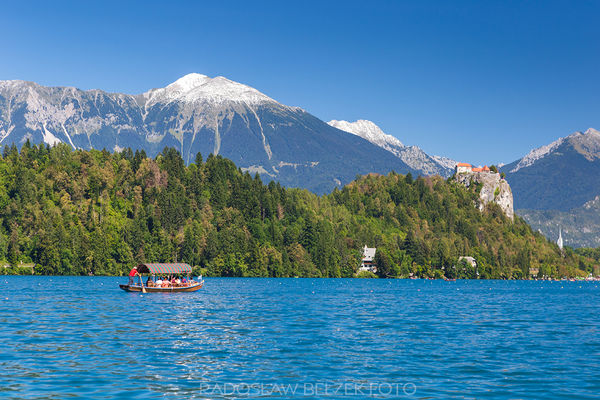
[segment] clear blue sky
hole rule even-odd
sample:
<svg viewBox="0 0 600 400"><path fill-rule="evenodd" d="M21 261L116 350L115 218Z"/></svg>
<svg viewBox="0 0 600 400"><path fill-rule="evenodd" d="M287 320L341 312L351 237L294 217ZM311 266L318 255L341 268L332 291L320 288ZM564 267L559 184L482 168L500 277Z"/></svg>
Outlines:
<svg viewBox="0 0 600 400"><path fill-rule="evenodd" d="M480 164L514 161L529 150L576 131L600 126L600 1L383 1L379 2L327 1L252 1L171 2L81 1L71 2L9 2L0 11L0 79L27 79L44 85L75 86L84 89L98 88L115 92L140 93L154 87L162 87L187 73L196 72L212 76L222 75L254 87L286 105L300 106L321 119L369 119L407 144L416 144L428 152Z"/></svg>

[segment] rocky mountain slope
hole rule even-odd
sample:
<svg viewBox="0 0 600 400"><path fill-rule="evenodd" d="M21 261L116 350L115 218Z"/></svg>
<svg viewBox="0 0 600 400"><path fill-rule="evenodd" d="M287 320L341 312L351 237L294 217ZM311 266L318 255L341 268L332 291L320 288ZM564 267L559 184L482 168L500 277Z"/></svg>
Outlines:
<svg viewBox="0 0 600 400"><path fill-rule="evenodd" d="M138 95L105 92L100 90L83 91L72 87L44 87L32 82L20 81L0 81L0 145L23 144L27 140L36 143L43 142L53 145L60 142L68 143L73 149L104 149L118 151L123 148L144 149L149 156L156 156L166 145L177 148L187 163L192 162L200 151L205 157L210 153L222 155L232 160L244 170L260 173L263 179L275 179L288 186L304 187L321 194L349 182L357 175L371 172L386 173L390 171L420 173L388 151L358 136L336 129L301 109L281 104L253 88L221 77L212 78L199 74L190 74L163 88L153 89Z"/></svg>
<svg viewBox="0 0 600 400"><path fill-rule="evenodd" d="M597 198L600 194L600 131L590 128L584 132L576 132L539 148L533 150L521 159L502 167L501 171L506 172L506 179L510 182L515 198L516 213L524 218L534 229L538 230L551 240L557 240L559 228L562 228L565 245L576 247L600 245L600 202Z"/></svg>
<svg viewBox="0 0 600 400"><path fill-rule="evenodd" d="M453 174L456 161L444 157L427 155L423 150L416 146L407 146L394 136L384 133L377 125L370 121L366 120L358 120L354 122L332 120L327 123L334 127L361 137L378 146L387 150L399 158L409 166L424 175L439 175L447 178Z"/></svg>
<svg viewBox="0 0 600 400"><path fill-rule="evenodd" d="M501 168L512 188L515 196L515 209L521 209L558 210L565 211L578 207L593 199L600 194L600 132L591 128L584 132L577 132L534 150L521 159L506 165Z"/></svg>

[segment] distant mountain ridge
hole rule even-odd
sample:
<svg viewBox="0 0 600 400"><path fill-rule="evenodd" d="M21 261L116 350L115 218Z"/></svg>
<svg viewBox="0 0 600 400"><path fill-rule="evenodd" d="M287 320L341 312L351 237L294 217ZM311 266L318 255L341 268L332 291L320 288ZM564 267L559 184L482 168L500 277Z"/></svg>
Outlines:
<svg viewBox="0 0 600 400"><path fill-rule="evenodd" d="M558 238L559 233L559 229L562 229L562 235L565 245L573 247L600 247L600 196L596 196L595 198L589 201L582 206L567 211L549 210L539 210L525 209L519 210L519 214L530 224L533 229L541 231L545 236L554 241Z"/></svg>
<svg viewBox="0 0 600 400"><path fill-rule="evenodd" d="M300 108L283 105L252 87L221 77L212 78L199 74L189 74L167 86L136 95L91 90L85 91L71 87L45 87L32 82L20 81L0 81L0 145L15 143L20 146L29 140L35 143L43 142L52 145L63 142L75 149L104 149L119 151L124 148L144 149L151 158L168 146L178 149L187 163L193 162L198 151L206 157L210 153L226 156L247 172L260 173L265 179L275 179L288 186L303 187L319 193L326 192L349 182L359 174L396 172L422 174L388 151L360 137L332 127Z"/></svg>
<svg viewBox="0 0 600 400"><path fill-rule="evenodd" d="M501 171L506 173L506 178L512 188L515 199L515 209L559 210L566 211L578 207L593 199L600 194L600 132L590 127L586 132L577 132L531 151L524 157L502 167Z"/></svg>
<svg viewBox="0 0 600 400"><path fill-rule="evenodd" d="M576 247L588 246L595 247L600 245L600 181L600 132L592 127L583 132L579 131L532 150L522 158L502 167L501 171L506 172L506 178L513 190L516 213L551 240L556 241L561 227L565 245Z"/></svg>
<svg viewBox="0 0 600 400"><path fill-rule="evenodd" d="M417 146L406 146L397 138L384 132L374 123L368 120L358 120L354 122L350 122L342 120L332 120L327 123L334 127L361 137L378 146L387 150L398 157L409 166L425 175L439 175L445 177L451 177L457 162L446 157L434 156L430 156Z"/></svg>

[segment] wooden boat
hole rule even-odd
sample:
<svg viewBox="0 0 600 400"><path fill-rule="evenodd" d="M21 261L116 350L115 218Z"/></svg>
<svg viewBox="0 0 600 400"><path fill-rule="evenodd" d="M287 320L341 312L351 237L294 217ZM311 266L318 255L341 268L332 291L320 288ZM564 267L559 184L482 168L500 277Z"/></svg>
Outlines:
<svg viewBox="0 0 600 400"><path fill-rule="evenodd" d="M203 287L204 280L189 286L180 286L158 287L144 286L147 293L162 292L172 293L179 292L192 292L197 290ZM130 285L120 284L119 287L123 290L130 292L142 292L142 287L139 285Z"/></svg>
<svg viewBox="0 0 600 400"><path fill-rule="evenodd" d="M140 275L140 283L131 285L127 284L120 284L119 286L122 290L130 292L143 292L152 293L161 292L165 293L188 292L193 292L198 290L203 287L204 281L197 282L189 279L192 268L190 265L183 263L146 263L137 265L137 270ZM189 284L186 286L171 285L167 286L163 286L143 285L142 274L151 274L153 283L156 281L156 274L165 275L187 275Z"/></svg>

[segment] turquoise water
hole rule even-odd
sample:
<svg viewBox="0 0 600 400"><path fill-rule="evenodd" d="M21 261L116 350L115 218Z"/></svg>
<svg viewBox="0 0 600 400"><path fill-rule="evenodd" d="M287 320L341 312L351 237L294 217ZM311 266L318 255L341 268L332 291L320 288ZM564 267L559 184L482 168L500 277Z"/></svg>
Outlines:
<svg viewBox="0 0 600 400"><path fill-rule="evenodd" d="M117 286L127 278L93 277L0 277L0 398L212 398L365 398L568 399L598 398L600 391L600 285L595 283L553 282L358 280L341 279L206 279L206 287L195 293L142 295L122 292Z"/></svg>

